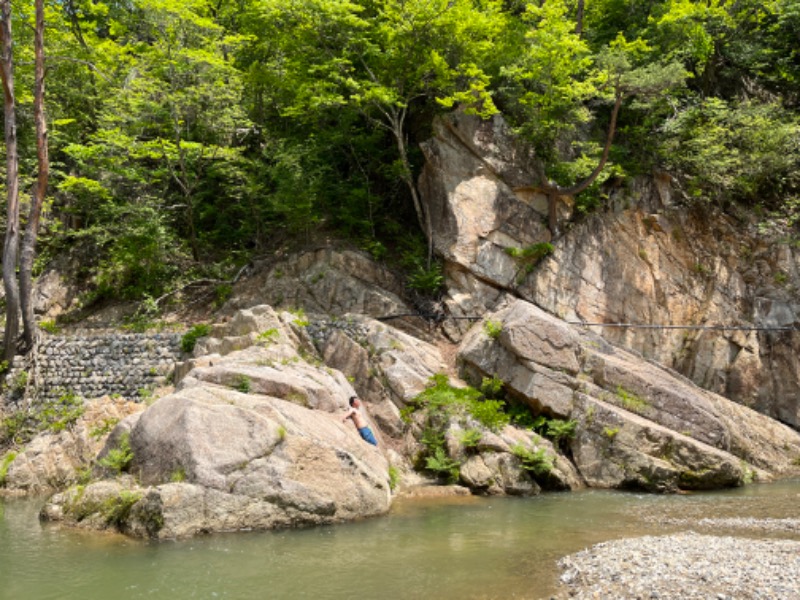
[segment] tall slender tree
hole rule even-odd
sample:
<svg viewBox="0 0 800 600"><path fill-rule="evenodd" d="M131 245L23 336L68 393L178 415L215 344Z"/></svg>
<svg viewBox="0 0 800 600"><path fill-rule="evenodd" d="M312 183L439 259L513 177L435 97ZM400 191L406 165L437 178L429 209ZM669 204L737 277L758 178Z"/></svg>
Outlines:
<svg viewBox="0 0 800 600"><path fill-rule="evenodd" d="M49 174L49 159L47 137L47 127L44 106L45 89L44 18L44 0L35 0L35 20L34 43L35 66L34 101L34 114L37 155L37 178L31 193L31 204L20 255L19 283L23 325L23 332L26 351L33 346L36 328L33 304L33 278L32 274L41 214L47 189Z"/></svg>
<svg viewBox="0 0 800 600"><path fill-rule="evenodd" d="M16 272L18 259L19 243L19 160L17 142L16 108L14 88L14 71L11 0L0 0L0 77L2 81L4 97L4 133L6 149L7 226L3 254L3 276L6 299L6 321L4 339L3 359L10 364L16 353L16 344L19 331L19 317L20 295Z"/></svg>

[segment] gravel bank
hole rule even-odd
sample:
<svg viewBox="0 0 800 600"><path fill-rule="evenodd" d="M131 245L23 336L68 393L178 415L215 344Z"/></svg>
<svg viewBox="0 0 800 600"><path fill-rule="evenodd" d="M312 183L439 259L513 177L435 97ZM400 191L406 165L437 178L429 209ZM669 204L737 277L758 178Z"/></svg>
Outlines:
<svg viewBox="0 0 800 600"><path fill-rule="evenodd" d="M712 599L716 600L767 599L800 599L800 541L786 540L757 540L734 537L716 537L689 532L673 535L635 538L606 542L562 559L559 564L562 570L561 582L565 586L558 598L599 599Z"/></svg>

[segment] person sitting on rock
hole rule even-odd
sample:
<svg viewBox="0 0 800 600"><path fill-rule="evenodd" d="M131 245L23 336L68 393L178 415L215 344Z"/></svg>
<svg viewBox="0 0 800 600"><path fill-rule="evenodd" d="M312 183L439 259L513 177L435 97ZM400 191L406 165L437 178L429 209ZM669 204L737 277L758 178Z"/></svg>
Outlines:
<svg viewBox="0 0 800 600"><path fill-rule="evenodd" d="M361 411L363 404L357 396L353 396L348 399L350 407L347 413L342 420L344 422L348 419L352 419L353 423L361 436L365 441L377 447L377 441L373 433L367 424L366 420Z"/></svg>

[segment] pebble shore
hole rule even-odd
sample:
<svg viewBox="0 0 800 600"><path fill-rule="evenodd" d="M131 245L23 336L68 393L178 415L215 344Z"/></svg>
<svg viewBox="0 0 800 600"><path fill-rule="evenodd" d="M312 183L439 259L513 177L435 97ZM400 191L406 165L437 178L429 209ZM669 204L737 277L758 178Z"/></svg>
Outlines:
<svg viewBox="0 0 800 600"><path fill-rule="evenodd" d="M706 599L721 600L764 599L800 599L800 541L752 539L741 537L720 537L687 532L672 535L631 538L601 543L560 560L562 591L557 597L563 599Z"/></svg>

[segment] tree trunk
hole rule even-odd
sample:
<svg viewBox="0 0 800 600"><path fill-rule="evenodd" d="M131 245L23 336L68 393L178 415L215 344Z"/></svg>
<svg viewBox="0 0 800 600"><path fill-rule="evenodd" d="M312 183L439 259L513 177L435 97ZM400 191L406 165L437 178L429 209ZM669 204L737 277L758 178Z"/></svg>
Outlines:
<svg viewBox="0 0 800 600"><path fill-rule="evenodd" d="M600 161L593 171L582 181L569 187L564 187L549 183L544 185L544 190L548 198L548 226L553 238L558 237L557 206L558 197L563 195L574 196L586 190L596 179L602 171L607 162L612 144L616 131L618 114L625 96L620 90L616 95L603 152Z"/></svg>
<svg viewBox="0 0 800 600"><path fill-rule="evenodd" d="M3 276L6 299L6 320L3 356L4 360L11 364L16 353L16 344L19 331L19 291L16 273L19 242L19 206L18 202L19 182L18 171L19 165L17 144L14 87L12 31L11 18L11 0L0 0L0 75L2 82L4 97L4 131L6 147L7 227L4 244L3 261Z"/></svg>
<svg viewBox="0 0 800 600"><path fill-rule="evenodd" d="M44 49L44 0L35 0L36 16L34 44L35 56L34 117L35 121L38 171L37 180L32 192L30 212L23 241L20 259L20 272L19 277L24 339L26 351L33 347L36 328L33 303L33 279L32 274L41 213L47 189L49 173L49 163L47 137L47 128L44 110L45 80Z"/></svg>
<svg viewBox="0 0 800 600"><path fill-rule="evenodd" d="M427 241L427 268L430 269L432 263L433 253L432 225L428 211L424 210L418 190L414 182L405 142L403 128L403 115L398 116L394 115L392 120L391 127L391 131L395 138L403 169L403 179L409 189L418 219Z"/></svg>
<svg viewBox="0 0 800 600"><path fill-rule="evenodd" d="M580 37L582 36L585 7L585 0L578 0L577 4L576 17L576 26L575 33Z"/></svg>

